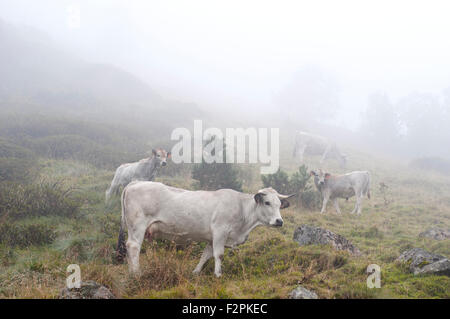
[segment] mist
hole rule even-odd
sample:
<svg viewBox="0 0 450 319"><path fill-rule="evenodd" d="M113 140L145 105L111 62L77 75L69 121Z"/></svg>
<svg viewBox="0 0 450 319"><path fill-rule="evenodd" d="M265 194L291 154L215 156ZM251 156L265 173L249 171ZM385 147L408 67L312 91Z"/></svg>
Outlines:
<svg viewBox="0 0 450 319"><path fill-rule="evenodd" d="M181 305L213 304L215 299L234 299L233 304L217 303L223 315L234 305L240 314L274 316L280 308L260 299L450 299L450 103L450 6L447 1L231 1L0 0L0 298L51 299L157 299L152 308L161 306L163 313L180 315ZM186 299L170 307L159 299ZM202 315L207 314L183 309L183 314Z"/></svg>
<svg viewBox="0 0 450 319"><path fill-rule="evenodd" d="M216 3L208 1L173 2L137 1L131 2L115 1L1 1L0 17L4 23L20 28L28 27L41 34L42 40L33 36L34 41L50 44L73 57L90 63L110 65L131 74L150 87L153 93L166 99L195 104L213 116L226 113L232 117L245 117L279 125L288 123L294 127L320 133L324 126L352 132L361 138L360 142L382 150L410 156L448 156L449 125L450 45L446 40L450 24L447 18L448 6L444 1L419 2L409 1L365 3L358 1L314 1L286 1L278 2L256 1ZM392 142L385 146L386 134ZM432 133L426 126L433 126Z"/></svg>

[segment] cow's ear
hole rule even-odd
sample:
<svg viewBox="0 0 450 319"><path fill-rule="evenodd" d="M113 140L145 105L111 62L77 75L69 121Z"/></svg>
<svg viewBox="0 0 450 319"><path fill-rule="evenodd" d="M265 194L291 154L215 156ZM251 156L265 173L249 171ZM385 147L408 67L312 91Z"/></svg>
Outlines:
<svg viewBox="0 0 450 319"><path fill-rule="evenodd" d="M325 175L325 179L329 179L331 176L331 174L330 173L326 173Z"/></svg>
<svg viewBox="0 0 450 319"><path fill-rule="evenodd" d="M290 205L289 201L285 199L281 199L281 204L280 209L283 209L289 207Z"/></svg>
<svg viewBox="0 0 450 319"><path fill-rule="evenodd" d="M152 149L152 155L156 155L156 150L154 149Z"/></svg>
<svg viewBox="0 0 450 319"><path fill-rule="evenodd" d="M266 195L262 193L258 193L254 195L254 198L257 204L263 204L264 201L263 196Z"/></svg>
<svg viewBox="0 0 450 319"><path fill-rule="evenodd" d="M315 172L311 170L310 172L310 176L314 176L317 174Z"/></svg>
<svg viewBox="0 0 450 319"><path fill-rule="evenodd" d="M170 160L171 156L171 152L168 152L167 154L167 158L169 158Z"/></svg>

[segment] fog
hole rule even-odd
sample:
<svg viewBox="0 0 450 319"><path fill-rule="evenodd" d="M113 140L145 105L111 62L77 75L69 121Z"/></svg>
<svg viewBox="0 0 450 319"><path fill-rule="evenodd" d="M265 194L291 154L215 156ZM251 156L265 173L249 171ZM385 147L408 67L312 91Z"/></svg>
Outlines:
<svg viewBox="0 0 450 319"><path fill-rule="evenodd" d="M436 156L449 157L450 124L450 78L449 5L444 1L378 1L374 2L354 1L129 1L2 1L0 5L0 19L15 26L28 26L41 31L46 40L70 54L86 61L112 65L137 76L163 97L196 104L211 113L225 111L237 114L275 116L313 131L319 123L350 130L375 147L386 151L413 156Z"/></svg>

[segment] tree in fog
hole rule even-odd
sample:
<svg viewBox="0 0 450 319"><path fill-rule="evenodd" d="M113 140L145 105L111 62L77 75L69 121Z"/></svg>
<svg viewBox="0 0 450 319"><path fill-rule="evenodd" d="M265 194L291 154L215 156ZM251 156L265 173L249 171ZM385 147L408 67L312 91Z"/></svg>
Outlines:
<svg viewBox="0 0 450 319"><path fill-rule="evenodd" d="M400 112L401 119L406 129L407 146L410 154L417 156L449 156L448 146L449 144L448 104L440 102L439 97L431 94L413 93L401 99L398 104L398 108Z"/></svg>
<svg viewBox="0 0 450 319"><path fill-rule="evenodd" d="M200 189L205 190L216 190L226 188L233 189L237 191L242 191L242 179L240 176L240 170L236 165L223 161L223 163L207 163L203 157L201 163L195 164L192 170L192 178L197 181L198 185L194 185ZM205 144L205 146L215 143L214 147L211 151L211 156L215 157L215 153L220 151L216 149L220 143L216 143L215 141L216 137L211 137ZM223 159L226 159L226 146L224 141L223 144Z"/></svg>
<svg viewBox="0 0 450 319"><path fill-rule="evenodd" d="M307 66L296 72L291 81L284 89L280 91L277 97L277 101L284 110L285 116L289 121L305 123L312 121L320 122L323 119L328 120L332 118L336 115L339 104L338 99L338 84L335 78L323 69L311 66Z"/></svg>
<svg viewBox="0 0 450 319"><path fill-rule="evenodd" d="M400 120L389 98L385 93L378 92L370 95L368 99L368 105L363 123L361 129L363 133L371 143L371 144L388 151L393 151L398 149L400 141Z"/></svg>

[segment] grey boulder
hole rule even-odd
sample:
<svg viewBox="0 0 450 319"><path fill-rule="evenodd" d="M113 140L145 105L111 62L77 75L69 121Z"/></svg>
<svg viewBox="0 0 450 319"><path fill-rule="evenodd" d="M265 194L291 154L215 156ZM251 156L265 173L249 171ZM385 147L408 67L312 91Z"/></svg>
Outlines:
<svg viewBox="0 0 450 319"><path fill-rule="evenodd" d="M289 295L289 299L318 299L318 298L317 294L301 286L298 286L298 287L291 291Z"/></svg>
<svg viewBox="0 0 450 319"><path fill-rule="evenodd" d="M430 274L443 275L450 276L450 260L446 257L428 252L420 248L413 248L403 252L397 259L397 261L409 263L409 270L416 275L421 274Z"/></svg>
<svg viewBox="0 0 450 319"><path fill-rule="evenodd" d="M115 297L112 293L108 288L93 281L88 281L82 282L80 288L65 288L61 290L59 297L61 299L115 299Z"/></svg>
<svg viewBox="0 0 450 319"><path fill-rule="evenodd" d="M339 250L344 250L349 252L354 255L359 255L361 254L360 250L344 237L338 234L336 234L328 230L317 227L306 225L302 225L296 229L294 233L293 240L297 242L301 245L319 244L320 245L331 245L334 249Z"/></svg>

